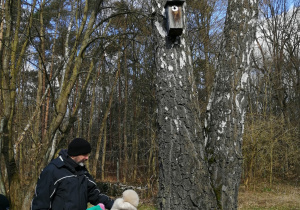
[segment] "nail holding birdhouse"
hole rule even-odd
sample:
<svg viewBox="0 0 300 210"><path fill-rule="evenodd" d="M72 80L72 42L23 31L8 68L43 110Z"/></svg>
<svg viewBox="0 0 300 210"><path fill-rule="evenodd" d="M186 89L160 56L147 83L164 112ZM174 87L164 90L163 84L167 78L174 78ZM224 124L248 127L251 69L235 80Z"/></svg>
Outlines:
<svg viewBox="0 0 300 210"><path fill-rule="evenodd" d="M183 16L183 5L185 1L186 0L175 0L177 1L168 0L166 3L165 7L167 23L167 28L168 36L172 37L176 37L181 35L183 31L183 23L184 25Z"/></svg>

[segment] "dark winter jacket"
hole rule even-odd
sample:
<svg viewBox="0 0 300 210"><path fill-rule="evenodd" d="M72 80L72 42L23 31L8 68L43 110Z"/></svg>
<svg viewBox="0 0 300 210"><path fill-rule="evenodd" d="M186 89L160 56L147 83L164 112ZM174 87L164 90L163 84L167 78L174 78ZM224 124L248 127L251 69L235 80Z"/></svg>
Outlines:
<svg viewBox="0 0 300 210"><path fill-rule="evenodd" d="M102 202L109 210L112 206L114 201L105 195L101 194L95 182L85 167L79 165L68 156L66 150L60 150L59 157L50 162L48 166L44 168L38 180L34 197L31 208L33 210L42 210L46 209L55 210L86 210L88 201L89 202L94 205Z"/></svg>
<svg viewBox="0 0 300 210"><path fill-rule="evenodd" d="M9 209L9 202L5 195L0 194L0 210L5 210Z"/></svg>

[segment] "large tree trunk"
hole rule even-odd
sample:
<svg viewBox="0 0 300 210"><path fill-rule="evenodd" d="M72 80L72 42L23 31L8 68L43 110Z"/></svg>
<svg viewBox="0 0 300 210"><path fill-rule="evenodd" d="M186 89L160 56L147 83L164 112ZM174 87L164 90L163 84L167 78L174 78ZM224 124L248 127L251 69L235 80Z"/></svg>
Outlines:
<svg viewBox="0 0 300 210"><path fill-rule="evenodd" d="M241 162L242 158L241 147L245 116L247 105L246 96L250 65L251 46L255 37L255 26L257 15L257 1L229 1L225 25L224 40L221 49L218 72L216 78L213 91L207 107L208 118L206 124L206 137L204 141L201 134L196 106L193 103L193 83L190 52L187 46L188 42L184 23L183 34L179 37L174 38L166 35L164 16L164 6L167 1L155 0L154 4L156 12L155 20L157 48L156 56L157 74L158 121L159 165L159 209L217 209L237 209L237 198L241 172ZM207 155L203 146L207 146ZM185 3L182 10L185 11ZM185 21L185 14L182 15Z"/></svg>
<svg viewBox="0 0 300 210"><path fill-rule="evenodd" d="M218 69L212 94L209 101L207 109L206 140L209 168L213 184L214 190L217 196L218 204L222 209L237 209L237 204L238 192L242 168L242 140L245 116L247 107L247 98L249 71L251 68L251 46L255 38L255 30L257 14L257 0L253 1L247 0L242 2L238 1L230 0L228 6L224 32L224 39L221 46Z"/></svg>
<svg viewBox="0 0 300 210"><path fill-rule="evenodd" d="M191 57L185 28L181 37L174 38L168 37L165 30L164 11L164 6L167 1L157 0L152 2L156 10L156 14L154 22L157 48L156 55L157 79L158 123L159 164L159 209L217 209L217 203L211 184L207 165L205 159L203 140L198 122L192 87L193 76L191 64Z"/></svg>

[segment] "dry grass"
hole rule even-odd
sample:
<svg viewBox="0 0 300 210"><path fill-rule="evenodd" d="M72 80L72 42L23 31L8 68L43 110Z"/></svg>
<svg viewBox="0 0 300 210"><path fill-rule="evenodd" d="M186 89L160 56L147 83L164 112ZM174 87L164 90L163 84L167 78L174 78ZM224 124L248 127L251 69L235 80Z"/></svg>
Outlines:
<svg viewBox="0 0 300 210"><path fill-rule="evenodd" d="M280 183L281 184L276 184L271 187L267 184L263 183L258 183L253 185L247 189L243 186L240 187L239 196L239 201L238 210L300 210L300 186L290 184L286 184ZM140 204L138 208L140 210L157 210L154 204L154 200L149 198L144 200L142 197Z"/></svg>
<svg viewBox="0 0 300 210"><path fill-rule="evenodd" d="M239 194L239 205L238 210L300 210L300 186L297 186L289 184L276 184L271 187L264 183L259 183L254 186L251 186L251 189L246 190L244 186L241 186ZM155 206L148 201L144 200L144 203L142 199L142 205L139 206L138 210L156 210Z"/></svg>
<svg viewBox="0 0 300 210"><path fill-rule="evenodd" d="M287 184L276 184L271 187L264 183L260 183L246 190L242 185L239 193L239 205L238 210L262 209L293 210L300 210L300 187Z"/></svg>

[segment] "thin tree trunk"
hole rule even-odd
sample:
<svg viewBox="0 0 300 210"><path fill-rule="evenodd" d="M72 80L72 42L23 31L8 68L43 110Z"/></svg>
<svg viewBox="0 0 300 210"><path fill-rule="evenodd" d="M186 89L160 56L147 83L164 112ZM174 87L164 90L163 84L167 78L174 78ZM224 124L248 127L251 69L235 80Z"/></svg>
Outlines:
<svg viewBox="0 0 300 210"><path fill-rule="evenodd" d="M95 155L95 159L96 163L94 165L93 163L92 171L93 172L91 172L94 177L96 177L97 167L98 164L97 164L99 157L100 149L102 141L104 130L105 125L107 120L108 115L110 112L111 107L113 99L114 91L117 84L118 78L119 80L120 69L118 69L116 73L115 78L110 94L109 103L106 109L101 125L99 130L99 134L97 143Z"/></svg>
<svg viewBox="0 0 300 210"><path fill-rule="evenodd" d="M105 176L105 169L106 157L106 153L107 137L107 123L105 123L104 130L103 145L102 154L101 169L101 180L104 180Z"/></svg>
<svg viewBox="0 0 300 210"><path fill-rule="evenodd" d="M122 85L121 75L122 77L121 64L121 52L119 49L118 54L118 69L120 73L119 74L118 94L118 159L119 163L123 164L122 159L123 161L122 154L122 144L123 146L122 137L122 126L121 119L122 113L121 109L122 101L122 93L121 89ZM117 172L120 173L120 171Z"/></svg>
<svg viewBox="0 0 300 210"><path fill-rule="evenodd" d="M133 85L132 90L133 88L132 94L132 98L131 96L133 114L132 121L133 126L132 127L133 133L132 144L132 148L131 163L133 172L132 176L132 180L136 180L137 176L138 166L138 141L139 143L138 136L138 123L139 109L138 105L139 99L139 92L137 87ZM136 84L139 78L139 77L137 69L137 62L134 58L133 65L133 75L132 84ZM132 40L133 56L135 58L138 52L136 48L134 40L133 42Z"/></svg>
<svg viewBox="0 0 300 210"><path fill-rule="evenodd" d="M138 129L137 124L138 124L139 108L138 109L137 103L136 94L134 94L133 105L134 114L133 115L133 133L132 150L132 155L131 160L133 168L133 172L132 179L135 180L136 180L138 167L138 131L137 133Z"/></svg>
<svg viewBox="0 0 300 210"><path fill-rule="evenodd" d="M156 177L155 177L157 173L156 172L156 165L157 150L156 137L155 126L152 126L156 124L155 123L153 119L149 121L150 140L151 144L150 145L149 157L148 162L148 173L147 171L148 177L148 181L147 183L148 189L152 189L153 188L152 183L153 185L153 179L154 181Z"/></svg>
<svg viewBox="0 0 300 210"><path fill-rule="evenodd" d="M44 84L45 86L45 76L46 72L45 65L45 43L44 22L44 18L43 13L45 2L45 0L43 0L43 1L40 6L39 18L40 24L40 32L39 30L40 35L40 39L39 56L38 61L39 59L38 79L38 86L37 90L36 103L37 105L41 103L41 99L45 89ZM35 135L33 135L34 141L37 142L43 142L42 134L41 130L42 132L44 129L42 121L44 118L42 115L44 114L43 110L43 106L41 106L39 112L36 116L36 117L34 125L34 131Z"/></svg>
<svg viewBox="0 0 300 210"><path fill-rule="evenodd" d="M51 79L52 81L53 74L54 62L55 54L56 40L58 28L58 24L57 23L55 30L54 37L54 41L52 47L52 51L51 49L52 54L50 68L48 84L52 86ZM50 103L51 94L50 89L48 92L46 104L45 111L44 126L44 130L42 132L43 139L45 138L47 131L49 117ZM57 17L57 20L59 20L60 15L60 11Z"/></svg>
<svg viewBox="0 0 300 210"><path fill-rule="evenodd" d="M126 183L128 172L128 159L129 161L128 155L128 151L127 126L127 121L128 103L128 74L126 58L126 49L124 52L124 61L123 63L125 84L124 89L124 108L123 127L123 133L124 151L124 159L122 167L123 173L123 183Z"/></svg>
<svg viewBox="0 0 300 210"><path fill-rule="evenodd" d="M96 98L96 89L97 81L99 77L100 73L100 68L99 71L96 76L93 77L92 88L92 98L90 111L89 118L89 123L88 128L87 139L90 143L91 142L91 138L93 123L93 119L95 118L93 118L95 106ZM99 103L98 105L100 106Z"/></svg>

